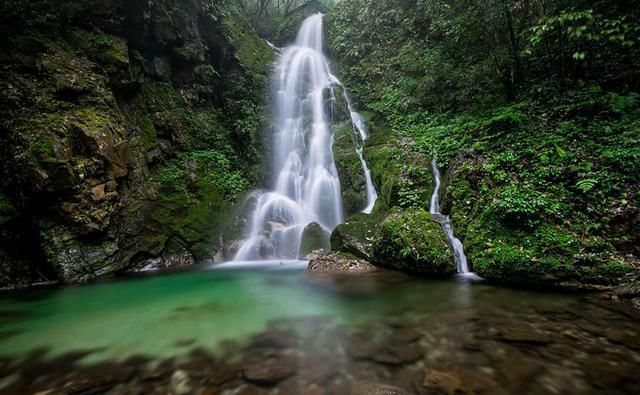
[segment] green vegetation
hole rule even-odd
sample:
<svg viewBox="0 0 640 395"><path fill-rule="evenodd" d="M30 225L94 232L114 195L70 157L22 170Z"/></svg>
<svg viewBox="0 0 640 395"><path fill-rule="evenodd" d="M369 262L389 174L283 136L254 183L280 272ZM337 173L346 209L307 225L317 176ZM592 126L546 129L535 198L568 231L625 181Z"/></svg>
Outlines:
<svg viewBox="0 0 640 395"><path fill-rule="evenodd" d="M338 3L327 17L329 50L338 64L340 76L359 102L359 107L378 114L370 124L373 137L365 153L385 206L427 208L430 190L428 158L435 156L445 178L441 196L444 211L450 214L475 271L491 280L518 283L555 284L565 281L596 283L616 282L622 274L634 268L640 253L638 239L628 227L639 223L640 115L638 78L640 74L640 25L637 5L614 1L582 2L548 2L543 9L536 1L475 1L459 4L455 2L350 0Z"/></svg>
<svg viewBox="0 0 640 395"><path fill-rule="evenodd" d="M237 0L218 2L189 2L170 0L122 4L112 0L96 3L82 0L55 4L48 0L18 1L0 3L0 57L4 69L0 81L0 174L3 179L0 194L11 196L16 211L10 217L4 208L0 215L0 286L22 284L44 280L81 281L134 269L153 261L167 266L211 258L220 248L220 231L227 226L233 202L259 180L264 127L267 123L265 107L267 84L275 54L256 33Z"/></svg>
<svg viewBox="0 0 640 395"><path fill-rule="evenodd" d="M416 273L442 276L455 274L456 270L452 254L440 225L434 220L429 212L421 209L410 209L402 211L398 210L394 211L382 221L373 242L373 260L383 266Z"/></svg>

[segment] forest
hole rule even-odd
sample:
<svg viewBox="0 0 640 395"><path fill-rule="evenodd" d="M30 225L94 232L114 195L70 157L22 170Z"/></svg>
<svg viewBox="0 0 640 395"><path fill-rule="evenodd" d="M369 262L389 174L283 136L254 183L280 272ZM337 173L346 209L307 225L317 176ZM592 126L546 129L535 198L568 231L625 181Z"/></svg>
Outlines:
<svg viewBox="0 0 640 395"><path fill-rule="evenodd" d="M640 394L640 125L640 0L1 0L0 11L0 394L345 395Z"/></svg>

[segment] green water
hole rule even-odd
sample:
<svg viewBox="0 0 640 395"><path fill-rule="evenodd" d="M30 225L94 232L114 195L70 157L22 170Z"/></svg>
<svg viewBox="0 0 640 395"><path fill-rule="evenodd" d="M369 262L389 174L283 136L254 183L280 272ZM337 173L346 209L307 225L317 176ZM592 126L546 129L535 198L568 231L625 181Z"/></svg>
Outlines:
<svg viewBox="0 0 640 395"><path fill-rule="evenodd" d="M102 359L125 359L130 356L142 354L157 357L179 356L187 351L180 345L186 342L213 350L221 341L232 339L240 340L265 329L268 322L279 319L316 316L330 316L341 322L357 322L368 319L398 303L420 302L415 295L386 289L375 298L349 297L310 281L304 271L297 269L271 270L206 270L125 280L6 296L0 299L0 357L16 357L36 349L43 349L51 357L78 350L97 350L88 357L91 362ZM382 285L368 282L353 292L373 293Z"/></svg>
<svg viewBox="0 0 640 395"><path fill-rule="evenodd" d="M384 333L391 339L400 327L409 325L421 335L420 345L426 350L419 366L433 362L481 369L506 388L539 388L534 393L551 393L557 389L570 388L580 382L597 394L598 387L587 373L592 369L590 354L608 360L625 361L633 371L640 366L640 355L637 349L637 317L586 295L527 291L496 287L484 283L458 280L430 281L390 272L360 275L312 275L299 267L251 269L205 269L171 274L144 276L89 285L7 294L0 297L0 358L9 374L20 366L23 381L29 384L30 362L21 361L28 356L39 363L72 353L87 352L83 357L63 369L78 370L77 363L89 365L107 361L116 362L141 355L157 361L187 359L193 349L203 349L215 355L230 341L241 343L281 322L299 332L304 344L318 343L318 352L303 347L299 352L311 358L314 352L343 365L345 370L356 369L349 377L359 375L358 359L349 362L348 352L354 341L351 332ZM494 352L502 349L509 359L524 355L530 363L542 366L538 385L521 387L501 380L512 369L508 361L503 367ZM568 358L579 367L565 384L555 375L567 365ZM531 332L551 338L532 348ZM398 370L394 368L382 376L394 378ZM510 335L513 325L521 329ZM576 351L565 355L567 347Z"/></svg>
<svg viewBox="0 0 640 395"><path fill-rule="evenodd" d="M142 354L157 357L179 356L187 351L181 344L195 341L194 345L213 349L223 340L242 339L266 329L267 323L273 320L301 317L327 316L340 323L353 324L365 322L394 311L398 307L415 306L416 312L440 311L473 304L471 290L452 282L430 282L411 280L401 275L391 274L388 282L378 278L366 277L341 281L315 281L301 269L277 270L269 269L206 270L117 281L7 296L0 299L1 332L0 343L0 356L16 357L37 349L44 349L51 358L70 351L99 349L89 355L91 362L102 359L125 359L130 356ZM562 303L568 299L556 296L547 303Z"/></svg>

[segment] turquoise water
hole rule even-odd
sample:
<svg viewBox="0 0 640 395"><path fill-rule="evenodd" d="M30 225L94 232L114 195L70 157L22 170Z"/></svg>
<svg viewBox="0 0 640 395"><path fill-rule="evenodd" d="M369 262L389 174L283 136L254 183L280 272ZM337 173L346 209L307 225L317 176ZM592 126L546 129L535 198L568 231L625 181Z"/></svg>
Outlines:
<svg viewBox="0 0 640 395"><path fill-rule="evenodd" d="M341 322L359 322L369 319L398 303L420 302L415 295L388 290L373 298L348 297L311 281L304 271L295 266L290 268L204 270L167 275L134 278L127 280L33 292L0 298L0 313L3 317L1 326L0 357L16 357L36 349L47 349L47 356L54 357L71 351L100 349L91 354L88 360L92 362L104 359L122 359L141 354L157 357L179 356L187 351L179 345L187 342L213 350L221 341L231 339L240 340L266 329L268 322L279 319L316 316L330 316ZM380 285L372 281L351 292L374 293Z"/></svg>
<svg viewBox="0 0 640 395"><path fill-rule="evenodd" d="M637 314L588 295L529 291L495 287L484 283L458 280L431 281L390 272L355 275L308 274L299 264L271 267L203 267L198 270L170 274L142 276L88 285L6 294L0 297L0 372L5 374L0 386L9 386L17 380L28 384L35 370L30 365L42 366L74 354L73 364L56 363L56 377L77 372L85 365L124 363L131 358L144 356L149 364L191 360L195 349L218 356L229 350L229 344L246 344L256 335L268 333L275 327L296 331L301 340L295 351L300 365L307 365L305 357L342 367L344 372L324 385L336 385L366 372L399 385L404 384L405 370L422 369L430 364L482 371L503 388L530 393L553 393L557 390L584 389L573 393L599 393L610 384L600 384L598 377L611 377L602 361L616 361L627 387L618 385L618 390L639 387L635 377L623 375L640 367ZM539 368L539 373L515 383L505 379L514 368L508 361L522 358ZM417 357L407 356L407 348L393 342L394 336L406 336L407 327L420 334L412 348L423 350ZM238 346L234 348L234 360L253 359L257 353ZM363 333L379 343L360 345ZM52 378L43 374L38 385L46 385ZM395 344L389 352L387 342ZM366 362L372 366L362 370Z"/></svg>

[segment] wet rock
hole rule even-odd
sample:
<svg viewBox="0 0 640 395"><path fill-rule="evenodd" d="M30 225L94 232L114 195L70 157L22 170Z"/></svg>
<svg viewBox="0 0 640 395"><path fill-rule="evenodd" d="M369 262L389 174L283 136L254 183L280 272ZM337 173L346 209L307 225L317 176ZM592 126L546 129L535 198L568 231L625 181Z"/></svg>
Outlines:
<svg viewBox="0 0 640 395"><path fill-rule="evenodd" d="M380 270L380 269L364 260L349 256L339 252L331 252L329 255L318 257L310 261L308 266L308 270L314 272L372 272Z"/></svg>
<svg viewBox="0 0 640 395"><path fill-rule="evenodd" d="M392 386L369 381L360 381L351 385L350 391L350 395L409 395L410 393L403 389L396 387Z"/></svg>
<svg viewBox="0 0 640 395"><path fill-rule="evenodd" d="M482 338L488 338L506 342L519 343L525 343L535 345L543 345L551 343L552 339L549 334L538 329L533 326L524 323L506 322L498 322L486 332L478 334L477 337Z"/></svg>
<svg viewBox="0 0 640 395"><path fill-rule="evenodd" d="M78 381L70 382L65 385L66 389L66 393L73 395L79 395L77 394L87 395L103 393L114 387L116 383L98 378L92 379L91 378Z"/></svg>
<svg viewBox="0 0 640 395"><path fill-rule="evenodd" d="M320 354L309 359L305 359L301 365L296 377L298 377L305 382L312 384L322 385L329 381L340 373L338 366L332 363L327 363L333 356L329 353L324 359Z"/></svg>
<svg viewBox="0 0 640 395"><path fill-rule="evenodd" d="M289 355L280 355L276 356L271 356L261 361L247 365L243 370L243 374L246 380L259 384L272 385L277 383L293 375L296 371L295 357Z"/></svg>
<svg viewBox="0 0 640 395"><path fill-rule="evenodd" d="M235 395L266 395L270 393L269 389L262 388L258 386L252 385L244 385L231 392Z"/></svg>
<svg viewBox="0 0 640 395"><path fill-rule="evenodd" d="M341 120L342 122L333 126L332 130L334 138L333 148L334 158L339 177L341 188L343 205L346 217L348 218L360 212L367 206L366 183L364 174L360 160L356 150L354 129L349 119L349 115L347 112L345 117ZM337 94L336 98L341 97L341 94ZM338 114L342 112L333 112L333 114Z"/></svg>
<svg viewBox="0 0 640 395"><path fill-rule="evenodd" d="M248 348L260 348L283 349L294 346L297 342L297 335L292 331L274 330L264 332L252 337Z"/></svg>
<svg viewBox="0 0 640 395"><path fill-rule="evenodd" d="M640 383L637 379L637 371L628 364L623 361L618 359L612 355L594 356L586 360L582 368L593 385L604 390L616 388L622 393L640 393Z"/></svg>
<svg viewBox="0 0 640 395"><path fill-rule="evenodd" d="M172 374L170 382L170 393L173 395L185 395L189 394L193 391L192 387L191 380L187 372L183 370L177 370Z"/></svg>
<svg viewBox="0 0 640 395"><path fill-rule="evenodd" d="M629 348L636 350L640 350L640 337L637 332L632 331L628 330L616 329L610 329L606 331L605 335L611 342L622 344Z"/></svg>
<svg viewBox="0 0 640 395"><path fill-rule="evenodd" d="M388 365L399 365L414 362L421 358L425 354L421 346L417 343L413 341L419 339L412 334L409 338L414 339L409 341L401 336L395 339L393 333L382 336L373 336L367 332L361 332L351 336L348 351L353 358L360 359L365 359Z"/></svg>
<svg viewBox="0 0 640 395"><path fill-rule="evenodd" d="M502 393L498 389L493 381L486 377L480 376L458 369L444 369L427 367L424 371L424 379L421 386L428 391L439 394L455 395L472 394L497 394Z"/></svg>
<svg viewBox="0 0 640 395"><path fill-rule="evenodd" d="M433 218L431 214L422 209L408 209L406 210L397 210L384 219L376 233L375 240L372 249L372 262L378 265L396 270L424 275L437 276L450 276L456 274L457 270L451 249L440 225Z"/></svg>
<svg viewBox="0 0 640 395"><path fill-rule="evenodd" d="M375 233L375 227L378 219L372 215L358 214L352 217L345 223L337 226L332 233L330 240L332 250L346 253L370 261L372 258L372 244Z"/></svg>
<svg viewBox="0 0 640 395"><path fill-rule="evenodd" d="M309 253L319 251L329 252L331 248L329 240L330 234L322 228L319 224L314 222L306 226L303 231L301 238L300 252L301 256L307 256Z"/></svg>

